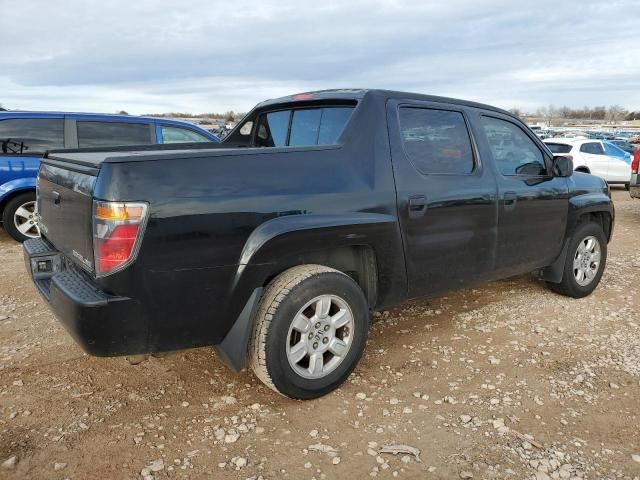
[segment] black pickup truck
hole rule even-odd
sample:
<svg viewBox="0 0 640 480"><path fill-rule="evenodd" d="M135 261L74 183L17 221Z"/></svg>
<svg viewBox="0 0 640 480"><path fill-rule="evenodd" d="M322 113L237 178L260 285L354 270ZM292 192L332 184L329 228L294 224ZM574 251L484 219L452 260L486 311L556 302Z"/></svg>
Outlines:
<svg viewBox="0 0 640 480"><path fill-rule="evenodd" d="M238 370L249 363L259 378L272 388L291 398L309 399L337 388L356 366L365 345L373 309L486 281L538 270L552 291L577 298L591 294L602 277L615 214L606 183L598 177L573 171L570 158L553 155L524 124L508 112L485 105L441 97L377 90L333 90L301 94L260 103L218 147L165 149L159 147L76 152L51 152L44 157L39 173L38 200L42 238L24 242L26 266L40 292L75 339L90 354L100 356L128 355L212 345L226 364Z"/></svg>

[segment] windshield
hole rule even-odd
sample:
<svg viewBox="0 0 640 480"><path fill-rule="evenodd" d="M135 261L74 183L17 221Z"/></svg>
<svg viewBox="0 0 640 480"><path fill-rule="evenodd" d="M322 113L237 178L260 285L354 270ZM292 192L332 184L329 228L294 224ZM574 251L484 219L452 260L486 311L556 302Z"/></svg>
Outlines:
<svg viewBox="0 0 640 480"><path fill-rule="evenodd" d="M547 147L551 150L552 153L557 154L561 154L568 153L571 151L572 147L571 145L558 143L546 143Z"/></svg>

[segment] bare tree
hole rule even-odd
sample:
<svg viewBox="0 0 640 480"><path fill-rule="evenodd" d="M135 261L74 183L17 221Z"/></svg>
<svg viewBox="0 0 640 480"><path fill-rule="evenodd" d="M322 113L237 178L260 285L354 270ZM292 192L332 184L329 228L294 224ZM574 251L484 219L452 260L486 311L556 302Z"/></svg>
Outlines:
<svg viewBox="0 0 640 480"><path fill-rule="evenodd" d="M541 107L536 111L536 115L543 118L547 123L548 127L551 127L553 120L558 117L558 111L555 106L551 105L547 107Z"/></svg>
<svg viewBox="0 0 640 480"><path fill-rule="evenodd" d="M606 119L615 122L619 121L625 118L627 114L627 110L621 106L616 104L609 107L606 113Z"/></svg>
<svg viewBox="0 0 640 480"><path fill-rule="evenodd" d="M520 108L516 107L511 107L513 108L509 109L509 112L518 117L522 117L523 112L522 111Z"/></svg>

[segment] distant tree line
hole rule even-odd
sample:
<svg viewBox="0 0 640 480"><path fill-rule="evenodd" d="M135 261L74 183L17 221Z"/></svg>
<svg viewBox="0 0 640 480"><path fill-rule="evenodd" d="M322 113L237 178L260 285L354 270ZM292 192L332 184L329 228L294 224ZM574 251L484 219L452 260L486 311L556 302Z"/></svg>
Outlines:
<svg viewBox="0 0 640 480"><path fill-rule="evenodd" d="M244 117L244 113L237 113L231 110L224 113L205 113L195 114L180 112L173 112L157 114L146 114L146 116L160 117L181 118L203 118L220 119L224 119L228 121L233 121L238 118Z"/></svg>
<svg viewBox="0 0 640 480"><path fill-rule="evenodd" d="M569 120L592 120L617 122L622 121L640 120L640 111L630 111L619 105L603 106L572 108L565 106L559 107L552 105L538 108L534 113L525 113L520 109L515 107L510 110L513 114L522 117L533 117L542 118L550 124L554 120L560 119Z"/></svg>

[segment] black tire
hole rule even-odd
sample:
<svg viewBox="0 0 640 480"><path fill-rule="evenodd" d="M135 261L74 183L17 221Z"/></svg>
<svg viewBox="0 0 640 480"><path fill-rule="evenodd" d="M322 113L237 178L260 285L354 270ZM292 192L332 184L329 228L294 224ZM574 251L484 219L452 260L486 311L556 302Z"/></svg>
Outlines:
<svg viewBox="0 0 640 480"><path fill-rule="evenodd" d="M630 191L630 183L625 183L624 186L626 191Z"/></svg>
<svg viewBox="0 0 640 480"><path fill-rule="evenodd" d="M17 210L22 206L36 201L35 192L26 192L17 195L10 199L7 204L6 204L2 213L2 221L4 229L11 237L20 242L23 242L28 239L33 237L24 234L19 231L14 222L14 216Z"/></svg>
<svg viewBox="0 0 640 480"><path fill-rule="evenodd" d="M274 279L266 288L259 305L249 351L250 361L253 371L260 380L276 392L293 399L310 399L322 396L330 392L343 383L353 370L361 357L367 340L369 325L369 307L363 292L353 279L341 272L321 265L302 265L287 270ZM296 315L306 304L322 295L336 296L348 306L353 320L353 330L349 348L339 364L320 378L305 378L295 371L287 358L287 342L290 342L290 328Z"/></svg>
<svg viewBox="0 0 640 480"><path fill-rule="evenodd" d="M553 291L562 295L574 298L582 298L591 294L598 285L600 281L606 266L607 254L607 240L602 228L598 223L592 222L583 222L578 225L575 230L569 243L562 279L561 283L553 283L547 282L547 286ZM589 284L585 285L580 285L575 277L574 268L574 260L579 246L588 236L593 236L598 240L600 248L600 263L596 274Z"/></svg>

